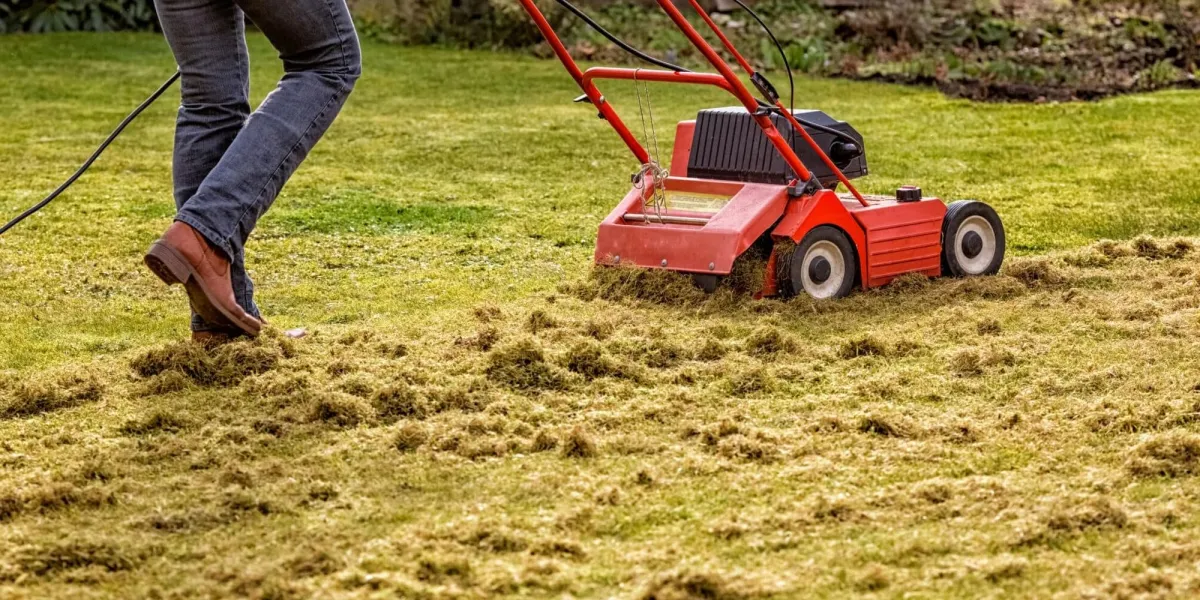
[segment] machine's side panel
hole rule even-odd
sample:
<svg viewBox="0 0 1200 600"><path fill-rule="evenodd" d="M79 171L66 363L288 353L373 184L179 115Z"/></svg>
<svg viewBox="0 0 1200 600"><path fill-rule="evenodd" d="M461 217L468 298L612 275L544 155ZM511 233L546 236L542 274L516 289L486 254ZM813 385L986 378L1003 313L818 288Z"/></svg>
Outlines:
<svg viewBox="0 0 1200 600"><path fill-rule="evenodd" d="M865 254L866 240L859 222L851 216L848 206L832 190L822 190L812 195L789 203L783 217L771 232L772 237L777 241L789 239L798 243L815 227L829 225L836 227L846 233L855 249L864 287L866 283L867 263Z"/></svg>
<svg viewBox="0 0 1200 600"><path fill-rule="evenodd" d="M671 177L686 178L696 122L695 120L686 120L678 123L676 130L674 146L669 171Z"/></svg>
<svg viewBox="0 0 1200 600"><path fill-rule="evenodd" d="M866 273L863 279L864 287L870 288L880 286L905 273L918 272L931 277L941 276L941 229L946 209L945 205L938 199L927 199L915 202L902 202L890 201L874 203L868 207L848 206L851 213L861 225L866 237L867 259Z"/></svg>

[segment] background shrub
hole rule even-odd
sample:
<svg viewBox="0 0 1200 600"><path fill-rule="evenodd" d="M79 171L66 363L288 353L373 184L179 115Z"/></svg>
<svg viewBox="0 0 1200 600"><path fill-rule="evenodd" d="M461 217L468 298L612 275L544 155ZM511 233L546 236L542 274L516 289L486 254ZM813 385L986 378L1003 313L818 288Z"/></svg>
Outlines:
<svg viewBox="0 0 1200 600"><path fill-rule="evenodd" d="M152 0L0 0L0 32L27 32L36 33L76 31L152 30L158 28Z"/></svg>

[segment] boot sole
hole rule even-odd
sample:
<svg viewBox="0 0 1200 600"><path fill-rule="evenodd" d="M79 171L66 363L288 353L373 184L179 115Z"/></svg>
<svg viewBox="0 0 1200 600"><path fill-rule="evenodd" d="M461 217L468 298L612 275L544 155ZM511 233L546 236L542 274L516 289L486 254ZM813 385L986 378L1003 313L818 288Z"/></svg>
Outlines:
<svg viewBox="0 0 1200 600"><path fill-rule="evenodd" d="M254 320L246 321L239 318L211 300L211 294L192 266L175 250L160 241L156 241L151 246L144 259L145 264L155 275L167 285L182 284L186 289L192 309L210 323L230 326L239 330L252 337L258 336L262 324Z"/></svg>

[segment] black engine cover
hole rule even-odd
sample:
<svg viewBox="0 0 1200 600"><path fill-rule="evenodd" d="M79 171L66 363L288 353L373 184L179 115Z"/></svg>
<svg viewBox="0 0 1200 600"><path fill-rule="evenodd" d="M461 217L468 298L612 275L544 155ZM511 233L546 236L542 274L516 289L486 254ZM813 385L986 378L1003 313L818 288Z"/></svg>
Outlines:
<svg viewBox="0 0 1200 600"><path fill-rule="evenodd" d="M742 106L701 110L697 116L687 171L688 177L778 184L788 184L795 176L750 114ZM848 135L857 145L857 154L847 152L847 140L833 134L806 126L808 133L835 163L847 178L861 177L868 173L862 136L847 123L835 120L818 110L796 110L793 114L798 119L833 129ZM806 167L814 173L823 185L830 187L838 179L799 134L794 131L783 115L772 113L771 118L780 132L788 141Z"/></svg>

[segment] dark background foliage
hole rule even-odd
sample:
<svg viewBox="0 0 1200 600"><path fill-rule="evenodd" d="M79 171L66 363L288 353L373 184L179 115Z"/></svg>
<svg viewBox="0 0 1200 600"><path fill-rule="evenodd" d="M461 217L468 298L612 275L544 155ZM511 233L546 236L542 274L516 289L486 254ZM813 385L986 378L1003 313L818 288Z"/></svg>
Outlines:
<svg viewBox="0 0 1200 600"><path fill-rule="evenodd" d="M777 33L793 70L814 75L933 85L952 95L985 100L1052 100L1091 99L1119 93L1196 85L1200 14L1193 0L798 0L755 0L753 4ZM519 49L549 56L540 34L516 0L349 0L362 36L405 44L434 44L458 47ZM152 0L0 0L0 32L149 30L157 27ZM677 61L699 66L700 57L651 0L576 0L602 24L636 46ZM728 0L701 0L740 48L761 67L779 70L784 63L755 22ZM537 0L575 56L596 61L626 63L632 60L550 0Z"/></svg>
<svg viewBox="0 0 1200 600"><path fill-rule="evenodd" d="M25 32L38 33L72 31L149 30L158 27L151 0L0 0L0 32Z"/></svg>

